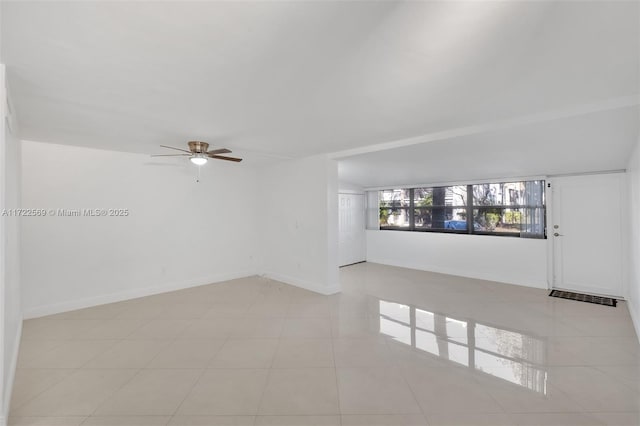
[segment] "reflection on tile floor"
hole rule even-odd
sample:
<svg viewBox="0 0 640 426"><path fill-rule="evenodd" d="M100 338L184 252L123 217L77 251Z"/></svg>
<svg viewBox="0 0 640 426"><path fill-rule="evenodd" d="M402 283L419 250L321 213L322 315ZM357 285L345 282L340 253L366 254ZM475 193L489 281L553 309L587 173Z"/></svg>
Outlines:
<svg viewBox="0 0 640 426"><path fill-rule="evenodd" d="M373 264L361 264L341 269L342 293L326 297L257 276L25 321L11 409L10 425L390 425L640 425L640 348L624 301L614 308L547 297L547 291Z"/></svg>

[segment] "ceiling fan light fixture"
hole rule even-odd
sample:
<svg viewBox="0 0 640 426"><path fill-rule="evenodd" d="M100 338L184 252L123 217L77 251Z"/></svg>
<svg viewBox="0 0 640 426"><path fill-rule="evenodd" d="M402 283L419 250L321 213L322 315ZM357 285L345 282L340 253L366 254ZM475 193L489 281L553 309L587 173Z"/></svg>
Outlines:
<svg viewBox="0 0 640 426"><path fill-rule="evenodd" d="M191 162L196 165L201 166L207 163L209 158L234 162L241 162L242 158L231 157L218 154L225 154L233 152L226 148L220 148L208 151L209 144L205 142L191 141L188 144L188 150L164 145L160 145L161 147L181 152L178 154L166 154L150 155L153 157L188 157Z"/></svg>
<svg viewBox="0 0 640 426"><path fill-rule="evenodd" d="M190 159L191 162L196 165L200 166L206 164L208 160L207 161L206 155L199 153L193 155Z"/></svg>

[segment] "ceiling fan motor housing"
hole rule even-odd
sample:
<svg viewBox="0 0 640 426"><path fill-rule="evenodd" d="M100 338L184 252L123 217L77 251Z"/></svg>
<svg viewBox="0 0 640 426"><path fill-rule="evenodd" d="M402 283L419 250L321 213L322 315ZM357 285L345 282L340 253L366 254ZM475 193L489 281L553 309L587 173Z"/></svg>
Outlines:
<svg viewBox="0 0 640 426"><path fill-rule="evenodd" d="M188 142L189 150L193 153L206 153L208 150L209 144L205 142L195 141L190 141Z"/></svg>

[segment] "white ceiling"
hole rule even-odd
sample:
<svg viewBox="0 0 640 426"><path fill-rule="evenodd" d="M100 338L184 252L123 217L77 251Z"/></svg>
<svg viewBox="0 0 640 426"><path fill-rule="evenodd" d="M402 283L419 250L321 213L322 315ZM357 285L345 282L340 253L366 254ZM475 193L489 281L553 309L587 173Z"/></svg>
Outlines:
<svg viewBox="0 0 640 426"><path fill-rule="evenodd" d="M579 115L473 134L356 155L343 159L339 163L339 174L342 181L365 187L388 187L396 185L428 184L453 182L490 180L508 177L528 177L625 169L628 161L628 155L637 141L640 128L640 106L631 106Z"/></svg>
<svg viewBox="0 0 640 426"><path fill-rule="evenodd" d="M638 65L639 61L638 2L180 2L2 2L2 60L8 67L10 90L20 126L21 138L134 152L155 152L158 144L178 145L193 138L242 150L291 157L345 150L450 129L631 95L638 93ZM435 155L461 156L469 151L455 138L449 148L442 142L420 148ZM504 136L486 145L499 144L518 172L522 167ZM542 149L552 155L548 138ZM613 126L615 118L598 117ZM443 172L433 173L434 178L447 175Z"/></svg>

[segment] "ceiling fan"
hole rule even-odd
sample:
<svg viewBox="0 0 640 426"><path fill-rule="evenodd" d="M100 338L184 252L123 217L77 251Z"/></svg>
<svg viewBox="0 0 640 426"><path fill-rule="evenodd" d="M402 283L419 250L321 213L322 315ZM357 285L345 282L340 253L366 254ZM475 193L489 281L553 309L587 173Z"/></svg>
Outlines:
<svg viewBox="0 0 640 426"><path fill-rule="evenodd" d="M165 154L151 155L152 157L177 156L189 156L190 161L198 166L206 164L209 158L210 158L235 162L239 162L243 159L225 156L219 154L231 153L231 150L224 148L208 151L209 143L198 141L190 141L188 144L188 150L168 146L160 145L160 147L185 152L181 154Z"/></svg>

